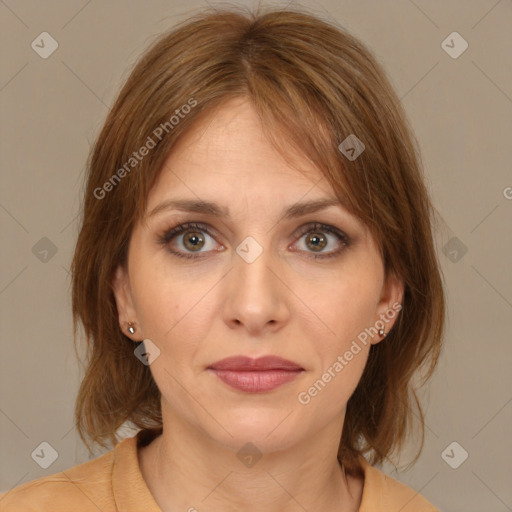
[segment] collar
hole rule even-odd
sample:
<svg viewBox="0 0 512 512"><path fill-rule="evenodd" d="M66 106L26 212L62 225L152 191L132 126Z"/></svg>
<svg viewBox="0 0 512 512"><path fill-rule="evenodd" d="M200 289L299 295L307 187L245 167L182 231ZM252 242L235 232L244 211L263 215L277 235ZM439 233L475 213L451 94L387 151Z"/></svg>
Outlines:
<svg viewBox="0 0 512 512"><path fill-rule="evenodd" d="M123 512L133 511L158 512L162 512L149 490L140 470L138 455L138 448L150 443L161 431L161 429L147 429L139 431L136 436L124 439L115 446L114 451L114 457L112 475L112 489L117 510Z"/></svg>

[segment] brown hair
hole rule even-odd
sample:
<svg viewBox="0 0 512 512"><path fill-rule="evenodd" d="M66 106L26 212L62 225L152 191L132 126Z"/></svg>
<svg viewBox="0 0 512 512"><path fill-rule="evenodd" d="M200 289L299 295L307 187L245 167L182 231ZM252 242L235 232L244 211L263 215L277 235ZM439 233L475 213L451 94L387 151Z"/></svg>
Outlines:
<svg viewBox="0 0 512 512"><path fill-rule="evenodd" d="M385 340L372 346L362 378L348 403L338 455L350 473L359 470L358 455L368 453L371 464L380 463L396 450L400 451L412 425L416 403L421 431L421 445L413 462L420 456L424 439L424 418L412 380L418 369L427 369L423 383L431 376L439 356L444 325L444 292L432 234L433 209L423 180L419 152L402 107L385 74L367 48L343 30L303 11L269 10L251 13L230 7L193 16L157 40L135 66L111 110L89 157L82 223L72 264L75 341L79 322L83 325L87 348L85 373L77 398L75 418L79 435L92 452L87 438L104 447L118 442L115 433L125 421L139 428L159 428L162 424L160 393L148 368L133 355L134 343L121 332L112 287L113 274L117 266L126 262L128 242L135 222L144 216L148 194L175 142L201 118L234 97L250 97L273 143L284 153L298 151L318 167L339 196L350 199L349 209L366 224L380 248L386 271L402 278L404 285L403 309ZM365 149L356 160L349 160L337 147L351 133L365 144ZM146 145L145 158L135 158L133 153Z"/></svg>

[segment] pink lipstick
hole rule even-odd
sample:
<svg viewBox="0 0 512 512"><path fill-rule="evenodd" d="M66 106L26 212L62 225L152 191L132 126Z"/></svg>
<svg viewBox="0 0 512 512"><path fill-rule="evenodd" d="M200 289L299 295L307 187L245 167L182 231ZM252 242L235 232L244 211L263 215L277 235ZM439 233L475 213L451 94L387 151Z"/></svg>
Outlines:
<svg viewBox="0 0 512 512"><path fill-rule="evenodd" d="M226 358L211 365L207 368L215 373L224 383L238 390L251 393L260 393L270 391L294 379L304 371L302 367L296 363L276 356L269 355L255 359L244 356L237 356Z"/></svg>

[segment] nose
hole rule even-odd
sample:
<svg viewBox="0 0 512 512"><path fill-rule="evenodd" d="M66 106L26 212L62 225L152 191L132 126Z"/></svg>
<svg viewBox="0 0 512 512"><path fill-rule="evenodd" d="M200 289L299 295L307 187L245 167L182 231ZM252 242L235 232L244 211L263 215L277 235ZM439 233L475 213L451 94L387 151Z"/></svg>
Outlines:
<svg viewBox="0 0 512 512"><path fill-rule="evenodd" d="M288 321L290 317L289 301L291 292L286 285L282 270L276 258L272 258L271 251L265 249L253 260L249 252L247 257L243 251L244 247L242 243L239 247L240 252L233 253L233 267L226 277L225 288L226 299L223 313L226 324L232 329L245 330L249 336L259 336L280 330ZM254 240L253 245L245 246L246 250L249 246L251 251L255 251Z"/></svg>

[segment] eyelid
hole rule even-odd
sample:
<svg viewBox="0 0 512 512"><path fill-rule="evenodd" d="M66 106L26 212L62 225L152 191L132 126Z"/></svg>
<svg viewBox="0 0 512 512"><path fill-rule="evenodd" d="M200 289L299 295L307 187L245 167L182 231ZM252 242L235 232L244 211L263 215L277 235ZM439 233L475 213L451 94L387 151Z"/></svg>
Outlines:
<svg viewBox="0 0 512 512"><path fill-rule="evenodd" d="M208 224L200 222L190 222L186 221L184 222L180 222L168 229L164 230L163 235L160 237L162 242L169 243L171 239L175 237L188 231L195 229L206 233L213 238L218 237L217 231Z"/></svg>
<svg viewBox="0 0 512 512"><path fill-rule="evenodd" d="M310 222L305 224L300 227L294 232L293 236L298 238L308 233L317 231L330 233L340 237L342 240L348 244L351 240L349 236L342 230L332 225L326 223L316 222Z"/></svg>

